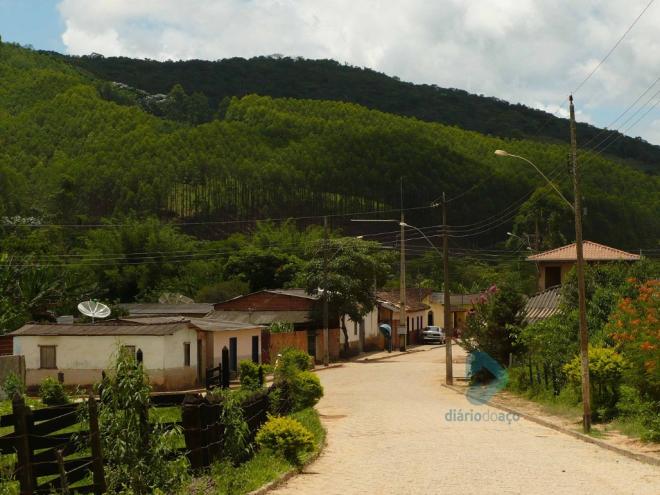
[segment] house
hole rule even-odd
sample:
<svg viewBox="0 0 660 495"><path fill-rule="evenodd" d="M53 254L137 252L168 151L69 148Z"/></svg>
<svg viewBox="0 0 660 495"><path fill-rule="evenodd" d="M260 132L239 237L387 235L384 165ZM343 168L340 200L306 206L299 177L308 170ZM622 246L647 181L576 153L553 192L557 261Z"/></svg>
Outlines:
<svg viewBox="0 0 660 495"><path fill-rule="evenodd" d="M214 304L212 312L205 318L237 323L268 326L275 322L290 323L295 331L290 334L272 334L268 332L262 332L262 357L265 362L269 362L284 347L292 346L306 351L319 362L323 360L324 353L323 342L323 327L320 318L320 297L316 294L310 295L303 289L266 289ZM330 320L329 353L332 360L339 357L339 339L338 320Z"/></svg>
<svg viewBox="0 0 660 495"><path fill-rule="evenodd" d="M538 290L542 291L562 284L571 268L576 264L577 256L576 243L567 245L527 257L528 261L536 262L538 272ZM640 259L640 255L627 252L590 241L583 241L583 252L584 260L589 263L596 263L618 261L636 261Z"/></svg>
<svg viewBox="0 0 660 495"><path fill-rule="evenodd" d="M406 291L406 315L407 343L412 344L420 342L420 330L427 326L428 316L428 312L431 308L429 305L423 302L431 293L431 289L408 288ZM394 335L396 335L399 327L400 309L400 291L395 290L393 291L378 291L376 295L378 303L378 324L385 323L389 324L392 329Z"/></svg>
<svg viewBox="0 0 660 495"><path fill-rule="evenodd" d="M210 313L213 309L213 305L209 303L180 303L172 304L150 303L126 303L117 305L121 308L127 311L128 315L132 317L137 316L183 316L195 318L201 318Z"/></svg>
<svg viewBox="0 0 660 495"><path fill-rule="evenodd" d="M480 294L450 294L450 312L452 319L452 328L461 329L465 327L467 315L473 305L479 298ZM421 301L431 307L427 315L427 326L438 326L445 329L444 314L444 292L432 292Z"/></svg>
<svg viewBox="0 0 660 495"><path fill-rule="evenodd" d="M556 286L537 293L528 299L523 310L524 314L524 322L529 324L537 322L555 315L559 313L560 293L560 287Z"/></svg>
<svg viewBox="0 0 660 495"><path fill-rule="evenodd" d="M146 323L134 323L114 320L95 324L28 324L13 332L13 354L25 356L26 386L38 386L46 377L61 378L64 384L89 386L100 381L103 370L108 368L113 355L120 346L128 349L141 359L155 389L170 390L192 388L197 384L202 371L202 363L198 360L200 336L203 342L203 337L197 329L187 321Z"/></svg>
<svg viewBox="0 0 660 495"><path fill-rule="evenodd" d="M206 370L220 365L223 346L229 350L229 365L231 371L237 371L239 362L244 359L261 362L261 335L263 326L230 322L207 318L192 319L180 316L176 317L130 317L93 324L29 324L12 333L14 355L25 355L26 367L26 385L37 387L46 376L57 378L61 374L64 384L89 386L100 381L102 371L108 368L112 356L119 346L127 347L141 360L154 388L160 390L178 390L194 388L204 384Z"/></svg>

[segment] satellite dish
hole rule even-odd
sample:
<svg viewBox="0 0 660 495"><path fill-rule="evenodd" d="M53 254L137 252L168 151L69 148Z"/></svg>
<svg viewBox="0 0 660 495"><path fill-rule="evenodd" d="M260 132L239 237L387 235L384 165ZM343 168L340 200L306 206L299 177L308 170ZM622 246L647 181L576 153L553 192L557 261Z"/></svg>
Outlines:
<svg viewBox="0 0 660 495"><path fill-rule="evenodd" d="M111 312L110 308L106 305L97 301L91 300L87 300L89 301L84 301L78 304L78 310L84 315L91 317L93 323L95 318L107 318Z"/></svg>

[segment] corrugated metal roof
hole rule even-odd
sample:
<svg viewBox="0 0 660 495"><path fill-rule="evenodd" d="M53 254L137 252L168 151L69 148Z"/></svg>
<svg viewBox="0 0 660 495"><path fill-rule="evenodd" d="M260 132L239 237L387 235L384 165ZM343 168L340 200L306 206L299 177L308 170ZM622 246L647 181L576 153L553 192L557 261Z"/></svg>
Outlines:
<svg viewBox="0 0 660 495"><path fill-rule="evenodd" d="M251 330L262 328L262 325L251 323L244 323L233 321L229 321L208 317L205 318L195 318L191 319L191 324L200 329L200 330L214 332L228 331Z"/></svg>
<svg viewBox="0 0 660 495"><path fill-rule="evenodd" d="M470 305L477 302L481 294L450 294L450 305L453 306ZM430 299L432 303L440 304L444 304L444 292L434 292L430 295Z"/></svg>
<svg viewBox="0 0 660 495"><path fill-rule="evenodd" d="M524 308L525 316L524 321L527 323L533 323L541 320L546 319L559 313L560 293L561 288L558 285L540 292L529 298Z"/></svg>
<svg viewBox="0 0 660 495"><path fill-rule="evenodd" d="M118 305L127 310L130 316L149 315L179 315L196 314L204 316L213 310L213 305L208 303L176 304L142 303L126 303Z"/></svg>
<svg viewBox="0 0 660 495"><path fill-rule="evenodd" d="M132 324L128 325L113 324L73 325L49 324L27 324L10 334L14 336L103 336L126 335L151 335L156 336L171 335L178 331L190 328L188 322L179 322L177 323L147 325L145 324L139 325Z"/></svg>
<svg viewBox="0 0 660 495"><path fill-rule="evenodd" d="M590 241L583 241L583 249L584 259L587 261L634 261L640 259L640 255L627 252ZM571 244L533 255L528 257L527 260L532 261L576 261L577 257L576 243Z"/></svg>
<svg viewBox="0 0 660 495"><path fill-rule="evenodd" d="M286 295L294 297L299 297L313 300L317 300L321 297L317 294L308 294L305 289L294 288L292 289L274 289L264 290L267 292Z"/></svg>
<svg viewBox="0 0 660 495"><path fill-rule="evenodd" d="M191 317L181 316L134 316L132 317L124 317L118 318L118 322L124 322L136 324L145 324L145 325L189 322Z"/></svg>
<svg viewBox="0 0 660 495"><path fill-rule="evenodd" d="M282 322L299 323L306 323L312 321L308 311L248 311L226 310L216 310L207 316L208 319L216 319L227 322L244 323L258 325L268 325L276 321Z"/></svg>

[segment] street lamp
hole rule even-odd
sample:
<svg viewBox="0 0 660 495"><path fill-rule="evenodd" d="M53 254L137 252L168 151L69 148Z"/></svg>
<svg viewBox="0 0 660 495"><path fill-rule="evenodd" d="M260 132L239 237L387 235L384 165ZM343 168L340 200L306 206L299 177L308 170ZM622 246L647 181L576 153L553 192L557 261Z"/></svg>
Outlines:
<svg viewBox="0 0 660 495"><path fill-rule="evenodd" d="M528 234L524 234L525 238L519 236L511 232L506 232L507 236L512 237L514 237L518 239L524 243L526 243L526 249L532 251L531 243Z"/></svg>
<svg viewBox="0 0 660 495"><path fill-rule="evenodd" d="M572 96L570 100L571 120L571 139L573 166L573 179L575 203L573 205L536 165L526 158L500 150L495 151L495 156L516 158L524 161L531 165L554 189L559 195L570 207L574 211L576 238L576 267L578 286L579 314L579 326L582 384L583 414L583 428L586 433L590 432L591 425L590 386L588 352L588 332L586 314L586 302L584 272L584 264L582 234L582 227L579 180L577 172L577 165L575 149L574 114Z"/></svg>

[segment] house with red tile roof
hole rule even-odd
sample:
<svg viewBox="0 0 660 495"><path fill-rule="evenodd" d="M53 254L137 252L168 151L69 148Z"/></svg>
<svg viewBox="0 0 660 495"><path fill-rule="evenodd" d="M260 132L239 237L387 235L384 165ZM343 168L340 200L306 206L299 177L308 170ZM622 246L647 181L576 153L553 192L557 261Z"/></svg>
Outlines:
<svg viewBox="0 0 660 495"><path fill-rule="evenodd" d="M529 256L527 260L536 263L538 270L538 289L542 291L562 284L567 274L576 263L577 257L576 243L571 244ZM583 241L583 248L584 258L587 263L596 263L621 261L630 262L640 260L640 255L631 253L590 241Z"/></svg>

